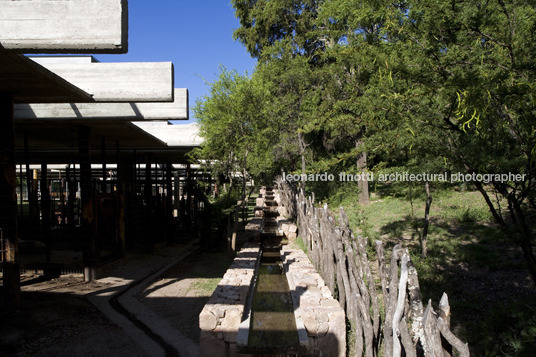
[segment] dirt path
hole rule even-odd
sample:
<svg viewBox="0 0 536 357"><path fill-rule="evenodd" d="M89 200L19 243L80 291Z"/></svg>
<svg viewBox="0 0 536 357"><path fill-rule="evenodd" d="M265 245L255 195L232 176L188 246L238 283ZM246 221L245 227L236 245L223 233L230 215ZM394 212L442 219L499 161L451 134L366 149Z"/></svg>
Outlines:
<svg viewBox="0 0 536 357"><path fill-rule="evenodd" d="M198 316L201 311L232 261L225 253L204 253L198 252L189 256L170 269L137 296L140 301L156 313L186 337L198 343L200 334Z"/></svg>
<svg viewBox="0 0 536 357"><path fill-rule="evenodd" d="M83 297L52 293L22 292L22 300L24 309L18 312L8 314L4 313L0 314L0 356L146 356L136 343L127 336L124 331L113 323Z"/></svg>

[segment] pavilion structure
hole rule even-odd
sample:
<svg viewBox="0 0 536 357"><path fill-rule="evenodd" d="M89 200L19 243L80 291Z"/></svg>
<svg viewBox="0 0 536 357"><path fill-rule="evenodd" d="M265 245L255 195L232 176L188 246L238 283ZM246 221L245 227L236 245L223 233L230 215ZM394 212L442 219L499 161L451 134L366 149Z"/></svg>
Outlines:
<svg viewBox="0 0 536 357"><path fill-rule="evenodd" d="M95 280L98 265L108 259L121 257L128 248L152 249L159 242L172 240L179 226L189 226L202 203L196 201L194 180L206 178L194 172L186 160L186 154L200 143L195 125L170 125L168 121L188 119L188 90L183 88L175 88L172 62L142 63L100 63L90 54L101 53L126 53L128 48L128 6L126 0L24 0L18 1L0 0L0 221L2 274L6 306L19 305L20 269L40 269L46 274L57 274L68 268L83 271L85 281ZM24 53L41 54L31 58Z"/></svg>

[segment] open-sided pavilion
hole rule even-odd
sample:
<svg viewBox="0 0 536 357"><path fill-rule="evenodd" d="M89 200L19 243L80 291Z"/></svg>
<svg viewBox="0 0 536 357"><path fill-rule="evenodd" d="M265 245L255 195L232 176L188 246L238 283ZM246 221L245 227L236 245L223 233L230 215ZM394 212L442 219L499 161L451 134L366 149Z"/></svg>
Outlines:
<svg viewBox="0 0 536 357"><path fill-rule="evenodd" d="M97 266L106 258L121 256L129 246L142 246L147 249L162 240L172 240L177 216L190 223L197 206L192 181L195 176L186 160L186 154L200 143L195 125L169 125L168 121L188 119L188 91L183 88L175 88L172 62L142 63L99 63L90 53L126 53L128 48L128 8L126 0L57 1L37 0L14 1L0 0L0 149L0 216L2 273L6 305L17 306L19 297L20 263L36 263L35 268L50 273L57 273L67 267L83 270L86 282L95 279ZM45 56L27 57L23 53L42 54L80 54L76 56ZM42 254L45 258L32 262L32 255ZM19 235L24 243L19 248ZM31 260L20 259L29 254Z"/></svg>

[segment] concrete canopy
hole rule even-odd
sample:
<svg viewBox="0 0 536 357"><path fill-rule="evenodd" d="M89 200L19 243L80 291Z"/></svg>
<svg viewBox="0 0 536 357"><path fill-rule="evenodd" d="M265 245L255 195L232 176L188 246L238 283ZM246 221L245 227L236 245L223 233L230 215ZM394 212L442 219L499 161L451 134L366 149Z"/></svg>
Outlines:
<svg viewBox="0 0 536 357"><path fill-rule="evenodd" d="M60 122L53 120L29 121L15 120L15 147L17 160L22 163L27 159L29 163L39 163L62 164L78 162L79 129L80 125L76 121ZM155 149L165 149L167 144L129 122L108 120L93 120L83 122L84 126L89 127L90 161L98 164L102 162L101 144L104 137L108 162L117 162L116 147L119 146L119 152L126 152L131 153L135 150L139 153L151 152ZM28 145L28 150L26 154L24 145L26 135Z"/></svg>
<svg viewBox="0 0 536 357"><path fill-rule="evenodd" d="M15 104L14 120L29 119L39 120L44 119L67 120L86 119L86 120L108 118L115 120L187 120L189 116L188 103L188 90L185 88L174 88L174 102L140 103L71 103L49 104Z"/></svg>
<svg viewBox="0 0 536 357"><path fill-rule="evenodd" d="M172 62L126 63L52 63L40 59L43 57L32 57L32 59L44 67L78 87L93 95L93 99L98 102L172 102L174 85L173 66Z"/></svg>
<svg viewBox="0 0 536 357"><path fill-rule="evenodd" d="M0 0L0 47L24 53L126 53L128 49L128 9L127 0L63 0L59 1L43 0Z"/></svg>
<svg viewBox="0 0 536 357"><path fill-rule="evenodd" d="M199 129L198 125L194 123L188 124L172 125L165 122L133 122L133 124L166 143L170 147L176 147L180 146L185 147L197 147L201 145L202 139L199 135Z"/></svg>
<svg viewBox="0 0 536 357"><path fill-rule="evenodd" d="M27 58L23 56L0 49L0 92L12 93L14 103L29 103L33 102L50 103L73 102L90 102L94 100L91 95L78 87L52 72Z"/></svg>

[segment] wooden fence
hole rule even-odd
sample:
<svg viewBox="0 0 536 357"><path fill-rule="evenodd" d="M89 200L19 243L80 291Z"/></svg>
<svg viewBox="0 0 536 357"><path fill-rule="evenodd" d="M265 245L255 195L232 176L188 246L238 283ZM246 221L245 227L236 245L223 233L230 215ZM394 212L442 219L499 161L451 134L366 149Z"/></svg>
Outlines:
<svg viewBox="0 0 536 357"><path fill-rule="evenodd" d="M453 349L461 356L469 356L469 347L450 331L450 309L447 295L443 294L439 307L439 312L434 311L430 299L424 309L419 286L418 275L407 249L398 244L392 250L390 264L386 264L383 243L376 240L377 264L372 264L368 257L366 240L360 236L355 236L350 228L348 217L342 207L337 221L327 206L315 207L314 195L306 198L302 190L299 194L291 184L279 180L278 185L282 202L290 216L297 221L299 235L307 247L309 256L331 291L336 295L355 331L354 351L349 351L349 356L378 356L381 348L385 357L411 356L429 356L438 357L453 356Z"/></svg>

